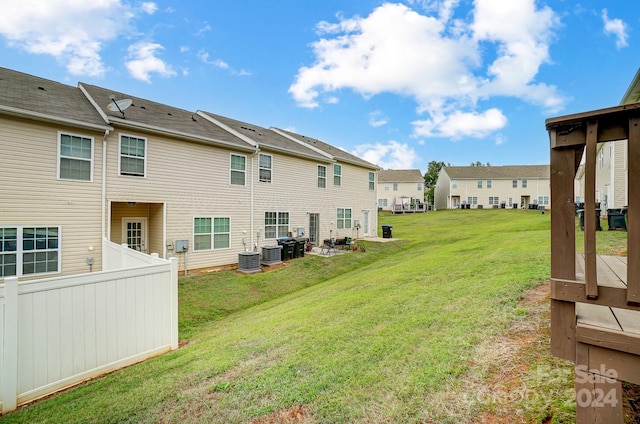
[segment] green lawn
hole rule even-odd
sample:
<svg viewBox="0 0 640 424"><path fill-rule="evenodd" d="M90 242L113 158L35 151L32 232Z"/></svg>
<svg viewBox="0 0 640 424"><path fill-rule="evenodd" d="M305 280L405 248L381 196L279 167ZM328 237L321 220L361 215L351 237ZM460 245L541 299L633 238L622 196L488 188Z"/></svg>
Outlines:
<svg viewBox="0 0 640 424"><path fill-rule="evenodd" d="M518 303L526 291L549 278L549 244L550 214L519 210L459 210L410 215L380 215L379 223L393 225L393 236L402 240L388 243L367 242L366 251L328 257L308 256L272 272L249 275L225 272L180 279L180 326L183 348L80 386L2 417L2 422L100 423L211 422L246 422L297 406L308 422L328 423L351 422L464 422L493 407L489 398L457 403L455 397L467 396L464 377L474 373L491 380L493 369L478 370L474 359L479 345L500 334L527 313ZM552 389L525 412L529 418L568 416L572 402L545 398L558 396ZM626 233L610 233L616 244ZM560 392L566 386L567 382L559 381Z"/></svg>

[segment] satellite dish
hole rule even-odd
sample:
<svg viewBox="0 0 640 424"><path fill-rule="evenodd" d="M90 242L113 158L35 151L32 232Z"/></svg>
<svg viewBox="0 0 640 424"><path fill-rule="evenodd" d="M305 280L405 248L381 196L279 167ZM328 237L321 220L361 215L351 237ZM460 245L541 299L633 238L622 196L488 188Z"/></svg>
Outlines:
<svg viewBox="0 0 640 424"><path fill-rule="evenodd" d="M132 105L133 101L130 99L122 99L120 100L114 100L106 106L109 111L115 112L118 111L122 113L125 110Z"/></svg>

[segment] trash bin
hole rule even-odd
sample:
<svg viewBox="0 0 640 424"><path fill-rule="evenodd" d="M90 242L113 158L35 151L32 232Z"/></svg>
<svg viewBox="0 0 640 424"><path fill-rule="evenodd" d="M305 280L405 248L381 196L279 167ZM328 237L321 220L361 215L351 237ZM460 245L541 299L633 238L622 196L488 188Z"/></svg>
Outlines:
<svg viewBox="0 0 640 424"><path fill-rule="evenodd" d="M513 209L517 209L518 208L518 204L517 203L513 203L512 206Z"/></svg>
<svg viewBox="0 0 640 424"><path fill-rule="evenodd" d="M503 209L506 209L506 202L501 202L500 206L502 210Z"/></svg>
<svg viewBox="0 0 640 424"><path fill-rule="evenodd" d="M625 216L627 211L626 208L620 208L618 209L607 209L608 230L622 230L627 231Z"/></svg>
<svg viewBox="0 0 640 424"><path fill-rule="evenodd" d="M277 240L278 245L282 246L281 259L283 261L292 259L294 256L295 243L296 245L295 239L291 238L281 238Z"/></svg>
<svg viewBox="0 0 640 424"><path fill-rule="evenodd" d="M390 225L382 225L383 238L392 238L392 226Z"/></svg>
<svg viewBox="0 0 640 424"><path fill-rule="evenodd" d="M307 238L299 237L299 238L294 239L295 243L293 254L293 258L300 258L304 257L305 247L307 240Z"/></svg>
<svg viewBox="0 0 640 424"><path fill-rule="evenodd" d="M584 231L584 214L585 210L584 209L580 209L577 211L579 215L580 225L581 230ZM602 229L600 222L600 209L596 209L596 231L601 231Z"/></svg>

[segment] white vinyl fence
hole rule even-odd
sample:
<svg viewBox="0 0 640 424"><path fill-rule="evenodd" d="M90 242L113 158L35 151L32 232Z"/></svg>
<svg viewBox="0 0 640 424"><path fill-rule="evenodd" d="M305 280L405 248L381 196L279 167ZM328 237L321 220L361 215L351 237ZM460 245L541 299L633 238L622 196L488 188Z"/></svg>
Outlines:
<svg viewBox="0 0 640 424"><path fill-rule="evenodd" d="M156 254L148 255L105 241L103 245L103 271L73 276L51 278L19 283L17 278L5 278L0 290L0 396L3 412L12 411L19 405L89 379L177 348L178 334L177 261L159 259Z"/></svg>

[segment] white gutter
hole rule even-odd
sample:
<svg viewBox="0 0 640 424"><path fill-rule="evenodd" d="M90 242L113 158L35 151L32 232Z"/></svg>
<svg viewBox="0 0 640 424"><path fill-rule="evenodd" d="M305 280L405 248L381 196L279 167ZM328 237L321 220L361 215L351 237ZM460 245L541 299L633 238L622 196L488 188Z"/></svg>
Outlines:
<svg viewBox="0 0 640 424"><path fill-rule="evenodd" d="M45 122L68 125L93 130L98 130L102 131L107 130L112 130L113 128L105 123L105 125L88 123L88 122L71 119L55 116L48 114L21 109L8 106L0 105L0 114L4 114L12 116L25 117Z"/></svg>

